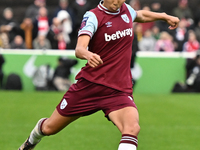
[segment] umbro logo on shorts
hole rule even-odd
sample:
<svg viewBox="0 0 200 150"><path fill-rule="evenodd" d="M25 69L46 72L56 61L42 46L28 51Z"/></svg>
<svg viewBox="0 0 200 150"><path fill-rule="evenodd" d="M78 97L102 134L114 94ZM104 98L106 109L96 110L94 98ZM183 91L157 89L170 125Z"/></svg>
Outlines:
<svg viewBox="0 0 200 150"><path fill-rule="evenodd" d="M68 104L66 100L67 99L63 99L60 105L60 109L64 109L67 105Z"/></svg>

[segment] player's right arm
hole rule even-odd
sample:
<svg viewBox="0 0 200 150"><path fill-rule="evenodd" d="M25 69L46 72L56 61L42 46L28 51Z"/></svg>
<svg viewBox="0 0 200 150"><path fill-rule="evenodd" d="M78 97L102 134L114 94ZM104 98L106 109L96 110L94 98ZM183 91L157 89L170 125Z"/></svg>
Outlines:
<svg viewBox="0 0 200 150"><path fill-rule="evenodd" d="M87 60L89 65L94 68L100 65L101 64L103 64L103 62L99 55L96 54L89 51L88 50L87 48L90 40L90 36L88 35L82 35L78 37L77 44L75 49L75 53L76 57L81 59L85 59Z"/></svg>
<svg viewBox="0 0 200 150"><path fill-rule="evenodd" d="M78 37L77 44L75 49L75 53L76 57L82 59L86 59L88 62L89 66L94 67L92 68L99 66L101 64L103 64L103 62L99 55L94 53L90 51L88 51L88 47L90 40L91 39L93 35L96 31L98 27L98 21L94 13L93 13L89 11L84 14L82 22L80 29L78 33Z"/></svg>

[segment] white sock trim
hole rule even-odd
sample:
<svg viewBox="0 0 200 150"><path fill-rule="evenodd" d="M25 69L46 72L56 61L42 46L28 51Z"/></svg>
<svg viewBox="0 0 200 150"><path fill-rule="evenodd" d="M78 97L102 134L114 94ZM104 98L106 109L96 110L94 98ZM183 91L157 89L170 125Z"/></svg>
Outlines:
<svg viewBox="0 0 200 150"><path fill-rule="evenodd" d="M137 150L137 147L135 145L127 143L120 143L120 146L119 144L118 150Z"/></svg>
<svg viewBox="0 0 200 150"><path fill-rule="evenodd" d="M31 132L31 133L29 137L29 142L32 144L36 144L40 142L41 138L45 136L44 133L43 135L40 129L42 122L48 118L43 118L39 120L34 128Z"/></svg>

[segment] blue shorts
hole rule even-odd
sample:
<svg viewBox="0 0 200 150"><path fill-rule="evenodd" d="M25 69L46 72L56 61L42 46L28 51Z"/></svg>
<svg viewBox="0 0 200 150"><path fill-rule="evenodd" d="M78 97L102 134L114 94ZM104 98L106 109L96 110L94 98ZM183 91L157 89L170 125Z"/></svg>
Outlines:
<svg viewBox="0 0 200 150"><path fill-rule="evenodd" d="M70 116L79 115L84 116L89 115L98 111L101 110L103 111L106 117L107 117L110 112L121 109L125 107L134 107L137 109L133 99L132 94L122 92L102 85L94 83L91 82L82 78L82 79L78 80L77 83L73 84L69 89L64 95L61 101L57 106L56 108L60 115L65 116Z"/></svg>

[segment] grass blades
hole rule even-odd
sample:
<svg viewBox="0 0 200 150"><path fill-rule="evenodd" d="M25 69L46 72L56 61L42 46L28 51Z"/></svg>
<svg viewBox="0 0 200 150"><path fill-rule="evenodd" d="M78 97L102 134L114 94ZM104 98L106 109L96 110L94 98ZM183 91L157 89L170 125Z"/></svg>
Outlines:
<svg viewBox="0 0 200 150"><path fill-rule="evenodd" d="M200 130L200 123L199 119L200 115L200 95L196 94L171 94L167 95L134 94L134 98L138 108L140 116L140 121L141 131L138 137L139 139L139 145L138 150L197 150L200 146L199 140ZM61 99L64 93L58 92L24 92L4 91L0 91L0 114L1 118L0 129L0 148L6 150L17 150L18 148L24 141L26 139L38 120L43 117L49 117ZM100 111L90 116L84 117L74 122L58 134L48 137L43 138L40 144L37 145L36 150L75 150L79 149L84 150L117 150L118 145L121 135L117 128L105 118L103 113Z"/></svg>

